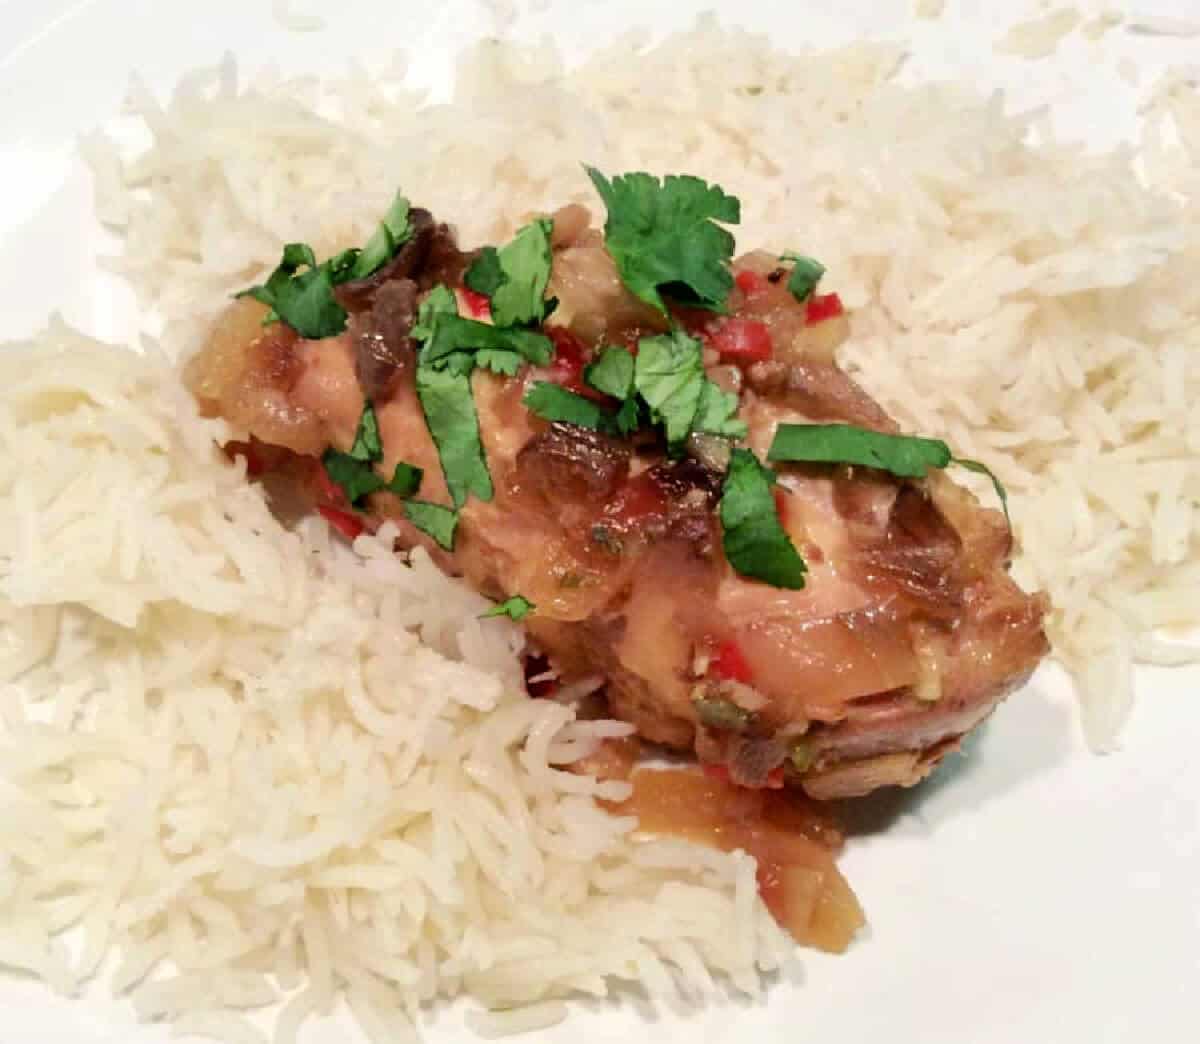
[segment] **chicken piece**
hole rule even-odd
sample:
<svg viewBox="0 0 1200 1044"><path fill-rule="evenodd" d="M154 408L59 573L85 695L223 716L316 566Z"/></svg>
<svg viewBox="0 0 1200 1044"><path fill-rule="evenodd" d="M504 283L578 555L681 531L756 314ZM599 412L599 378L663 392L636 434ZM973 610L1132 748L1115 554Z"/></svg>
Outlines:
<svg viewBox="0 0 1200 1044"><path fill-rule="evenodd" d="M495 599L519 593L537 606L524 626L564 683L601 674L611 713L634 724L643 739L696 754L745 787L798 784L815 797L843 797L918 781L1032 671L1046 651L1043 597L1024 594L1006 574L1011 539L1003 519L941 473L922 481L898 480L868 468L780 465L781 522L809 565L803 590L778 589L735 573L724 557L716 511L722 476L700 460L670 459L653 439L622 440L536 417L521 402L532 380L563 380L564 359L578 365L602 344L635 342L664 329L665 319L626 292L598 234L574 206L556 217L550 292L561 302L548 327L560 354L556 364L508 378L477 369L471 378L481 436L496 493L490 502L470 498L461 510L455 549L445 552L406 520L399 500L387 491L370 496L368 518L395 520L403 547L424 545L442 567ZM415 209L419 234L391 262L368 280L339 287L339 299L352 315L344 334L308 342L278 323L262 328L263 307L244 299L231 306L185 374L202 407L273 450L269 468L292 476L319 505L330 487L318 458L327 447L349 449L368 392L377 413L387 475L401 460L425 469L420 498L448 505L448 489L415 392L416 344L409 334L419 297L440 282L459 287L471 255L459 251L448 228ZM673 317L706 343L710 378L739 395L750 447L763 457L780 423L835 420L892 433L897 425L836 365L834 350L849 328L842 316L819 322L788 292L771 256L753 254L734 264L739 277L727 317L678 308ZM770 358L719 358L728 332L769 334Z"/></svg>

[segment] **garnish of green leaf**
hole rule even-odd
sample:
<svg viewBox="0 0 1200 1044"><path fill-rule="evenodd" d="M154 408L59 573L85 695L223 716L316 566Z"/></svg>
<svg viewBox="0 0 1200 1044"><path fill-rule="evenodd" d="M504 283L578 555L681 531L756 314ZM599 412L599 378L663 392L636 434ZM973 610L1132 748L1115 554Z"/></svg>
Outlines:
<svg viewBox="0 0 1200 1044"><path fill-rule="evenodd" d="M585 367L583 374L584 381L595 390L621 400L627 399L633 392L635 362L632 353L623 348L615 346L607 346L600 351L594 361Z"/></svg>
<svg viewBox="0 0 1200 1044"><path fill-rule="evenodd" d="M381 268L412 235L409 219L410 205L408 199L398 192L381 222L364 247L356 256L348 278L353 279L365 278Z"/></svg>
<svg viewBox="0 0 1200 1044"><path fill-rule="evenodd" d="M413 325L410 332L412 337L421 341L426 341L433 336L435 326L440 315L458 316L457 299L453 291L447 285L439 284L431 289L419 305L417 322Z"/></svg>
<svg viewBox="0 0 1200 1044"><path fill-rule="evenodd" d="M810 257L793 252L786 252L781 256L781 260L793 262L793 268L786 287L797 301L803 303L812 295L826 270L824 265Z"/></svg>
<svg viewBox="0 0 1200 1044"><path fill-rule="evenodd" d="M751 724L752 714L731 701L712 697L701 697L693 700L693 705L700 720L707 727L719 730L742 732Z"/></svg>
<svg viewBox="0 0 1200 1044"><path fill-rule="evenodd" d="M493 497L493 486L484 457L469 375L421 364L417 368L416 389L430 433L437 447L446 483L455 507L460 508L470 494L488 502Z"/></svg>
<svg viewBox="0 0 1200 1044"><path fill-rule="evenodd" d="M367 495L386 489L402 498L412 496L419 488L423 474L422 469L398 461L391 480L386 480L374 470L374 466L383 456L377 416L371 402L367 401L361 414L354 441L349 452L342 452L329 447L322 456L322 463L331 480L343 489L351 506L358 507Z"/></svg>
<svg viewBox="0 0 1200 1044"><path fill-rule="evenodd" d="M634 384L649 408L652 421L662 424L669 445L678 445L693 429L736 438L746 434L745 423L736 419L737 397L723 392L706 377L703 365L701 344L676 327L671 333L641 340L635 363Z"/></svg>
<svg viewBox="0 0 1200 1044"><path fill-rule="evenodd" d="M930 469L944 469L953 463L989 478L1000 500L1006 519L1010 523L1006 490L992 471L980 462L953 456L949 446L942 440L882 433L847 424L780 424L768 453L768 460L858 465L878 469L903 478L924 478Z"/></svg>
<svg viewBox="0 0 1200 1044"><path fill-rule="evenodd" d="M523 360L539 366L549 364L553 355L553 345L548 336L528 329L496 326L462 317L448 312L439 311L431 317L431 334L425 341L420 360L422 365L435 366L442 360L458 352L476 353L484 350L514 354L517 366ZM424 332L424 325L420 321L413 331L415 337Z"/></svg>
<svg viewBox="0 0 1200 1044"><path fill-rule="evenodd" d="M526 407L542 418L552 422L562 422L597 431L608 431L615 425L613 416L596 403L589 399L551 382L542 381L534 383L526 393L523 400Z"/></svg>
<svg viewBox="0 0 1200 1044"><path fill-rule="evenodd" d="M284 247L280 263L265 283L238 293L235 297L251 296L271 309L264 319L264 325L281 319L307 339L319 339L339 334L345 329L348 315L334 297L334 287L341 283L369 275L386 263L412 234L408 220L409 204L398 192L380 225L362 250L348 249L319 264L311 247L302 243L291 243Z"/></svg>
<svg viewBox="0 0 1200 1044"><path fill-rule="evenodd" d="M467 271L464 280L469 288L488 297L491 305L491 317L497 327L521 326L542 323L553 305L544 298L551 271L551 219L540 218L523 227L510 242L502 248L486 247Z"/></svg>
<svg viewBox="0 0 1200 1044"><path fill-rule="evenodd" d="M291 243L284 247L280 263L265 283L240 292L236 297L249 296L268 306L270 311L264 319L264 324L281 319L303 336L310 339L318 339L338 334L346 328L347 314L334 298L332 268L328 262L318 265L310 247L301 243Z"/></svg>
<svg viewBox="0 0 1200 1044"><path fill-rule="evenodd" d="M520 595L515 595L496 605L481 615L481 618L488 618L506 616L515 621L519 621L536 608L534 604Z"/></svg>
<svg viewBox="0 0 1200 1044"><path fill-rule="evenodd" d="M608 178L593 167L585 168L606 207L605 244L626 287L636 296L666 315L663 293L683 303L722 312L734 281L727 265L734 251L734 237L717 223L737 224L740 220L740 202L719 188L691 175L673 175L660 179L642 171Z"/></svg>
<svg viewBox="0 0 1200 1044"><path fill-rule="evenodd" d="M802 589L805 584L806 565L780 522L773 494L774 475L749 450L734 449L719 505L725 555L734 569L741 575L785 589Z"/></svg>
<svg viewBox="0 0 1200 1044"><path fill-rule="evenodd" d="M405 515L416 528L433 538L438 545L446 550L453 550L459 516L457 511L431 502L412 500L405 500L404 505Z"/></svg>

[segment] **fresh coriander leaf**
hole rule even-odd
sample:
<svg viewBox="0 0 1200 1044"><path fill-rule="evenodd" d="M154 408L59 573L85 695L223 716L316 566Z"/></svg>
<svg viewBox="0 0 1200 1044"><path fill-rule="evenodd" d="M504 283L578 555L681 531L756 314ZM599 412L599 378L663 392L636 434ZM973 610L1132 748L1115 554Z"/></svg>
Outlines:
<svg viewBox="0 0 1200 1044"><path fill-rule="evenodd" d="M740 574L781 588L800 589L805 586L806 565L779 520L772 487L775 480L772 472L761 464L750 450L734 449L719 505L719 514L723 530L723 549L732 567Z"/></svg>
<svg viewBox="0 0 1200 1044"><path fill-rule="evenodd" d="M504 349L481 349L474 356L475 365L505 376L514 376L518 373L523 361L522 357L515 351Z"/></svg>
<svg viewBox="0 0 1200 1044"><path fill-rule="evenodd" d="M459 516L457 511L440 505L424 501L406 500L404 504L405 515L414 526L434 539L439 546L446 550L453 550Z"/></svg>
<svg viewBox="0 0 1200 1044"><path fill-rule="evenodd" d="M280 263L265 284L249 288L234 296L251 296L272 309L265 321L281 319L306 338L317 339L338 334L346 327L347 314L333 297L333 278L328 264L317 265L311 247L301 243L291 243L284 246Z"/></svg>
<svg viewBox="0 0 1200 1044"><path fill-rule="evenodd" d="M545 294L551 270L551 219L541 217L520 229L511 242L498 250L487 247L467 272L465 280L468 287L489 297L493 322L498 328L541 323L549 312Z"/></svg>
<svg viewBox="0 0 1200 1044"><path fill-rule="evenodd" d="M377 416L372 404L368 399L364 405L349 456L359 461L372 462L382 459L383 454Z"/></svg>
<svg viewBox="0 0 1200 1044"><path fill-rule="evenodd" d="M371 275L392 258L398 248L410 238L412 233L409 221L409 200L398 192L381 222L364 247L356 256L347 274L347 279L360 279Z"/></svg>
<svg viewBox="0 0 1200 1044"><path fill-rule="evenodd" d="M385 480L375 472L371 464L349 454L331 448L326 450L322 457L322 463L331 480L343 489L351 506L356 507L368 495L385 487Z"/></svg>
<svg viewBox="0 0 1200 1044"><path fill-rule="evenodd" d="M595 402L553 383L543 381L534 383L525 395L523 401L527 408L542 418L554 422L562 422L593 430L608 430L612 422L612 417Z"/></svg>
<svg viewBox="0 0 1200 1044"><path fill-rule="evenodd" d="M747 425L736 416L739 403L738 395L724 391L714 383L706 378L702 386L699 403L693 427L695 431L732 438L743 438L747 433Z"/></svg>
<svg viewBox="0 0 1200 1044"><path fill-rule="evenodd" d="M412 337L418 340L426 341L433 337L438 319L442 315L458 316L457 297L451 289L443 284L439 284L431 289L419 305L417 323L413 325L410 332Z"/></svg>
<svg viewBox="0 0 1200 1044"><path fill-rule="evenodd" d="M443 312L437 314L432 323L432 335L426 341L421 354L421 365L436 366L440 360L455 352L494 349L515 351L528 361L539 366L549 364L553 355L553 345L548 337L535 331L517 328L495 326Z"/></svg>
<svg viewBox="0 0 1200 1044"><path fill-rule="evenodd" d="M949 446L940 440L882 433L847 424L780 424L777 429L767 457L772 461L786 461L851 464L881 469L899 477L922 478L930 468L944 468L952 461Z"/></svg>
<svg viewBox="0 0 1200 1044"><path fill-rule="evenodd" d="M465 351L458 351L442 358L433 369L463 376L468 376L476 369L477 357L476 353Z"/></svg>
<svg viewBox="0 0 1200 1044"><path fill-rule="evenodd" d="M639 429L641 421L641 409L636 396L631 396L623 402L614 419L617 431L623 436L628 436Z"/></svg>
<svg viewBox="0 0 1200 1044"><path fill-rule="evenodd" d="M391 478L383 487L397 496L403 499L413 496L419 489L423 475L423 469L403 462L398 462Z"/></svg>
<svg viewBox="0 0 1200 1044"><path fill-rule="evenodd" d="M608 346L602 349L594 361L585 366L582 379L593 389L622 401L627 399L633 394L633 387L635 364L633 354L622 347Z"/></svg>
<svg viewBox="0 0 1200 1044"><path fill-rule="evenodd" d="M416 376L416 387L428 428L437 448L445 479L455 507L461 507L470 493L482 500L491 501L493 494L493 486L484 456L469 376L419 364Z"/></svg>
<svg viewBox="0 0 1200 1044"><path fill-rule="evenodd" d="M487 618L503 616L507 616L514 621L519 621L536 608L534 604L520 595L515 595L494 606L489 610L482 614L481 618Z"/></svg>
<svg viewBox="0 0 1200 1044"><path fill-rule="evenodd" d="M705 380L700 343L677 328L670 333L640 340L635 365L635 386L649 407L652 421L663 424L668 444L678 444L686 438L696 417Z"/></svg>
<svg viewBox="0 0 1200 1044"><path fill-rule="evenodd" d="M780 259L793 262L793 268L786 287L798 302L804 302L812 295L826 270L824 265L810 257L793 252L785 252Z"/></svg>
<svg viewBox="0 0 1200 1044"><path fill-rule="evenodd" d="M1006 522L1011 530L1011 520L1006 489L995 474L984 463L971 459L953 457L951 462L975 473L982 474L990 480L1001 503Z"/></svg>
<svg viewBox="0 0 1200 1044"><path fill-rule="evenodd" d="M585 168L606 207L605 244L626 287L637 297L665 314L667 310L660 291L710 310L722 311L734 281L727 265L734 251L734 236L715 222L737 224L740 220L740 202L719 188L690 175L668 176L662 180L642 171L608 179L593 167Z"/></svg>
<svg viewBox="0 0 1200 1044"><path fill-rule="evenodd" d="M506 279L497 248L486 245L464 275L464 283L470 289L490 298Z"/></svg>

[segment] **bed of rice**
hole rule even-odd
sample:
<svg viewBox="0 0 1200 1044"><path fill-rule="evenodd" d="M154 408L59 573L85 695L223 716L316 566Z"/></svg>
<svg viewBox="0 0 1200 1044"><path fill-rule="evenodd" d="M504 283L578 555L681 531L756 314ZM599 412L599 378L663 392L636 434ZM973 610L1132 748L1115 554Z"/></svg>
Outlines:
<svg viewBox="0 0 1200 1044"><path fill-rule="evenodd" d="M239 85L231 63L189 79L166 107L136 89L131 104L148 134L133 155L95 137L84 145L96 174L98 214L124 238L117 266L167 323L165 353L138 357L55 328L42 343L0 351L0 671L6 799L0 819L0 959L72 993L116 950L115 986L129 991L140 1015L234 1040L260 1041L263 1030L236 1012L285 999L276 1040L344 995L363 1030L378 1040L404 1039L423 1005L462 993L505 1013L476 1017L494 1032L557 1020L563 995L605 993L611 976L698 998L725 987L753 992L789 948L756 899L750 860L630 837L631 823L603 815L594 800L621 790L562 770L620 724L576 724L562 707L522 697L515 629L476 617L484 603L418 558L407 568L365 536L351 552L331 546L321 523L283 531L255 489L212 451L221 426L197 419L166 361L199 337L203 319L277 260L280 242L305 239L321 253L363 240L396 188L458 225L466 243L498 239L528 212L590 197L579 164L701 173L743 199L742 244L802 249L823 261L854 317L844 362L911 430L947 438L959 454L988 461L1010 488L1022 581L1051 592L1055 654L1076 674L1092 743L1111 744L1131 702L1133 663L1195 660L1200 647L1161 631L1199 623L1200 387L1200 103L1180 80L1162 86L1138 154L1098 156L1047 140L1038 127L959 87L896 84L897 48L874 45L790 57L755 37L703 28L645 53L629 39L567 73L547 54L488 44L463 60L453 104L426 106L393 75ZM82 950L70 950L62 933L81 927Z"/></svg>

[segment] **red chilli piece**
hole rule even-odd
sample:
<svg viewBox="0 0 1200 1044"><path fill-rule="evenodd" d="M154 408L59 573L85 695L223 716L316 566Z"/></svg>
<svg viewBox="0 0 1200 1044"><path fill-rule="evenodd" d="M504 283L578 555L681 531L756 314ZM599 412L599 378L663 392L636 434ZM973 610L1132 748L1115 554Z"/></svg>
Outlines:
<svg viewBox="0 0 1200 1044"><path fill-rule="evenodd" d="M770 284L765 275L749 270L741 270L735 276L735 284L748 299L766 291Z"/></svg>
<svg viewBox="0 0 1200 1044"><path fill-rule="evenodd" d="M490 299L485 295L464 286L460 291L466 308L471 318L479 320L490 318Z"/></svg>
<svg viewBox="0 0 1200 1044"><path fill-rule="evenodd" d="M586 398L602 403L611 401L609 397L586 384L583 378L583 370L590 361L590 354L583 342L564 326L546 326L544 332L554 344L554 357L549 374L551 381Z"/></svg>
<svg viewBox="0 0 1200 1044"><path fill-rule="evenodd" d="M769 328L761 321L737 317L732 317L715 324L706 334L706 340L719 354L723 360L738 363L749 363L769 360L773 353L773 345Z"/></svg>
<svg viewBox="0 0 1200 1044"><path fill-rule="evenodd" d="M344 537L351 542L365 530L366 526L360 518L349 512L325 505L319 505L317 509L330 525Z"/></svg>
<svg viewBox="0 0 1200 1044"><path fill-rule="evenodd" d="M811 296L807 304L806 323L812 325L843 315L845 310L840 298L836 291L828 294L815 294Z"/></svg>
<svg viewBox="0 0 1200 1044"><path fill-rule="evenodd" d="M747 684L752 683L753 673L737 641L725 640L718 645L709 666L709 673L720 679Z"/></svg>

